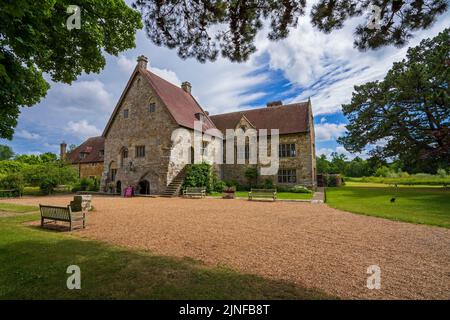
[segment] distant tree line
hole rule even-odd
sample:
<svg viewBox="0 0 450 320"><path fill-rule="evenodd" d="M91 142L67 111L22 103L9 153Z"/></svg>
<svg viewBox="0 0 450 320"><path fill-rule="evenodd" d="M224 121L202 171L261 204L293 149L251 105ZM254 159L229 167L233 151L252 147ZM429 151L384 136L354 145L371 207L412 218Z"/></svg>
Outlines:
<svg viewBox="0 0 450 320"><path fill-rule="evenodd" d="M317 157L317 174L340 174L347 177L368 177L372 176L383 177L389 177L395 175L400 176L408 174L412 174L425 172L430 174L445 175L446 172L450 174L450 168L439 168L433 171L424 171L421 166L413 167L411 171L410 163L400 160L396 160L389 162L375 154L365 160L360 157L356 157L350 161L344 154L333 152L330 157L330 160L323 154Z"/></svg>
<svg viewBox="0 0 450 320"><path fill-rule="evenodd" d="M50 194L59 185L71 184L78 181L76 171L70 164L60 160L56 154L49 152L38 155L16 155L9 146L0 145L0 189L14 189L23 192L25 186L39 187L40 191L44 194Z"/></svg>

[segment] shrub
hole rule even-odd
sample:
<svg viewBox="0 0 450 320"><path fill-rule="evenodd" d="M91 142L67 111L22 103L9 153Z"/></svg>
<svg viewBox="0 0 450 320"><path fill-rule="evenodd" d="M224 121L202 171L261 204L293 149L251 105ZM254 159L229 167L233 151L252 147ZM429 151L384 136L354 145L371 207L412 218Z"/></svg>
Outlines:
<svg viewBox="0 0 450 320"><path fill-rule="evenodd" d="M212 189L212 182L211 165L204 162L200 164L194 164L190 165L186 172L185 181L184 179L183 188L188 187L205 187L207 193L210 193Z"/></svg>
<svg viewBox="0 0 450 320"><path fill-rule="evenodd" d="M85 191L98 191L99 189L98 181L95 177L94 179L90 178L82 178L73 186L72 191L72 192Z"/></svg>
<svg viewBox="0 0 450 320"><path fill-rule="evenodd" d="M379 177L387 177L391 175L391 171L388 167L384 166L378 168L375 173L374 176Z"/></svg>
<svg viewBox="0 0 450 320"><path fill-rule="evenodd" d="M3 176L0 179L0 189L13 189L18 190L22 195L24 188L24 184L25 186L23 175L20 173L11 173L11 174Z"/></svg>
<svg viewBox="0 0 450 320"><path fill-rule="evenodd" d="M17 173L22 172L26 167L27 169L28 165L24 163L18 161L10 160L2 160L4 161L0 161L0 174L4 174L7 175L11 173Z"/></svg>
<svg viewBox="0 0 450 320"><path fill-rule="evenodd" d="M270 179L265 179L264 181L263 188L266 189L274 189L274 185L272 180Z"/></svg>
<svg viewBox="0 0 450 320"><path fill-rule="evenodd" d="M221 180L216 180L214 183L213 188L215 192L221 192L227 187L225 182Z"/></svg>
<svg viewBox="0 0 450 320"><path fill-rule="evenodd" d="M46 194L52 193L54 188L58 185L67 184L73 183L76 179L76 171L69 165L59 162L53 163L47 163L39 165L33 165L24 170L23 173L25 180L29 185L34 186L39 186L42 192Z"/></svg>
<svg viewBox="0 0 450 320"><path fill-rule="evenodd" d="M437 171L437 175L441 178L446 178L447 174L446 170L441 168L442 169L438 169Z"/></svg>
<svg viewBox="0 0 450 320"><path fill-rule="evenodd" d="M251 167L247 168L244 174L247 180L248 180L248 184L251 186L256 184L257 179L258 175L258 171L256 167Z"/></svg>
<svg viewBox="0 0 450 320"><path fill-rule="evenodd" d="M292 187L289 190L290 192L295 193L311 193L313 192L304 186L300 185L296 185Z"/></svg>

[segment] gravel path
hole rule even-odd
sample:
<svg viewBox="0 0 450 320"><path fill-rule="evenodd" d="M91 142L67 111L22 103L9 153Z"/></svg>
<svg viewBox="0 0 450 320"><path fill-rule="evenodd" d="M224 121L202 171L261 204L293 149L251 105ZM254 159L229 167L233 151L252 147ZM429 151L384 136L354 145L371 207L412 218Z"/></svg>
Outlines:
<svg viewBox="0 0 450 320"><path fill-rule="evenodd" d="M132 198L133 199L95 197L93 201L96 211L89 214L87 229L74 233L80 236L101 240L128 247L150 250L157 254L172 256L188 256L213 265L225 265L242 272L257 274L271 278L286 280L309 287L314 287L344 298L411 299L450 299L450 229L410 224L348 213L333 209L323 204L314 204L298 202L251 202L244 200L200 199ZM371 265L378 265L381 269L381 290L370 290L366 288L367 268ZM70 197L53 197L49 198L34 198L5 201L26 204L43 202L47 204L66 205Z"/></svg>

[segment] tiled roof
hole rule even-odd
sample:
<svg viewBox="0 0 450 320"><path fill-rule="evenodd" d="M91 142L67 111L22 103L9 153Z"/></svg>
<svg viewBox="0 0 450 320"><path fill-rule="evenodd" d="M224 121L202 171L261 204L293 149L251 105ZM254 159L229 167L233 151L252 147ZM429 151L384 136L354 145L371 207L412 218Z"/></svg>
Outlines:
<svg viewBox="0 0 450 320"><path fill-rule="evenodd" d="M194 121L198 121L196 114L200 113L204 115L203 131L215 127L215 126L197 102L192 96L192 95L186 92L181 88L161 78L148 70L140 70L145 76L169 110L169 111L180 126L194 129Z"/></svg>
<svg viewBox="0 0 450 320"><path fill-rule="evenodd" d="M92 137L88 139L75 149L67 154L67 158L72 164L85 163L104 162L104 145L105 139L101 136L98 137ZM82 153L86 154L84 158L80 158L80 154L84 154Z"/></svg>
<svg viewBox="0 0 450 320"><path fill-rule="evenodd" d="M203 126L203 131L215 127L213 123L191 94L186 92L181 88L163 79L146 69L140 68L137 65L121 97L118 102L108 123L103 133L105 137L120 107L122 99L123 99L136 73L140 73L144 78L148 80L148 83L156 92L165 105L177 124L183 127L194 129L194 123L197 119L196 114L200 113L204 115Z"/></svg>
<svg viewBox="0 0 450 320"><path fill-rule="evenodd" d="M252 125L257 129L279 129L279 134L284 134L306 132L309 130L310 112L309 102L304 102L285 105L268 107L241 111L229 113L210 116L216 127L224 133L226 129L234 129L242 117L245 116Z"/></svg>

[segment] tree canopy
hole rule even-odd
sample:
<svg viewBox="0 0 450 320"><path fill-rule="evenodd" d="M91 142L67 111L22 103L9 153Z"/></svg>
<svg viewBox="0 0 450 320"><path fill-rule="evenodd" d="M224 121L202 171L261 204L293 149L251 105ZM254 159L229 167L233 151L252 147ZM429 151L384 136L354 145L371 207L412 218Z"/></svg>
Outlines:
<svg viewBox="0 0 450 320"><path fill-rule="evenodd" d="M450 92L449 83L450 47L449 28L434 38L423 40L418 47L409 48L406 59L394 64L387 74L383 81L370 82L360 86L356 86L350 103L342 106L343 111L349 122L346 135L337 140L350 152L360 152L368 145L372 144L378 147L371 152L383 158L397 158L404 163L405 167L408 171L420 167L423 172L435 171L439 167L448 167L450 163Z"/></svg>
<svg viewBox="0 0 450 320"><path fill-rule="evenodd" d="M12 148L6 145L0 145L0 161L3 160L7 160L11 159L14 155Z"/></svg>
<svg viewBox="0 0 450 320"><path fill-rule="evenodd" d="M200 61L215 60L219 53L232 61L245 61L256 49L254 42L257 34L262 28L266 19L269 23L269 40L277 40L285 38L289 35L289 29L297 25L299 17L305 15L306 0L247 0L243 1L233 0L166 0L136 0L132 5L141 11L148 37L156 44L178 49L179 56L183 58L194 57ZM310 18L313 25L323 32L329 32L343 27L346 20L358 16L370 17L372 4L379 6L379 28L372 28L365 23L356 28L354 45L362 50L376 48L391 44L399 46L404 45L412 35L413 31L429 27L447 8L448 4L445 0L320 0L313 5Z"/></svg>
<svg viewBox="0 0 450 320"><path fill-rule="evenodd" d="M45 95L50 86L43 76L45 72L53 81L71 83L82 73L100 72L105 65L104 53L116 55L120 52L134 47L136 30L142 28L140 13L128 7L123 0L46 0L36 1L17 0L13 1L1 1L0 6L0 138L12 139L14 131L20 111L20 107L36 105ZM81 9L81 28L69 30L65 24L69 16L67 9L69 5L78 5Z"/></svg>

